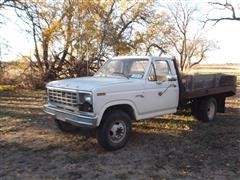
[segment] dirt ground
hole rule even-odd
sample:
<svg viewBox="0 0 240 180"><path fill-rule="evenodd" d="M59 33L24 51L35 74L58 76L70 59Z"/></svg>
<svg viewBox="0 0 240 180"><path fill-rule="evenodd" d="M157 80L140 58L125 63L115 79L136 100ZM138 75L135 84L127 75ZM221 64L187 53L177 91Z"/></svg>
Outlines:
<svg viewBox="0 0 240 180"><path fill-rule="evenodd" d="M227 100L227 112L224 114L218 114L216 122L208 123L202 123L195 120L192 116L184 115L170 115L134 123L133 133L126 147L120 150L112 152L108 152L101 148L94 137L94 132L89 133L84 131L76 134L65 134L59 131L55 126L52 118L44 113L42 110L44 91L6 91L0 92L0 179L100 179L214 179L240 179L240 101L239 95Z"/></svg>

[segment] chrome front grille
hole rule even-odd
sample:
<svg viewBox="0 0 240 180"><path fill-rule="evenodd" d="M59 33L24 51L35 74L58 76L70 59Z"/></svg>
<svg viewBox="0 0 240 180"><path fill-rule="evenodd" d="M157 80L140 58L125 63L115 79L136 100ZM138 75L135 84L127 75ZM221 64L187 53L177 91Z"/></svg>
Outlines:
<svg viewBox="0 0 240 180"><path fill-rule="evenodd" d="M73 108L77 107L78 103L78 93L76 92L67 91L63 90L55 89L47 89L48 94L49 102L56 105L61 106L73 107Z"/></svg>

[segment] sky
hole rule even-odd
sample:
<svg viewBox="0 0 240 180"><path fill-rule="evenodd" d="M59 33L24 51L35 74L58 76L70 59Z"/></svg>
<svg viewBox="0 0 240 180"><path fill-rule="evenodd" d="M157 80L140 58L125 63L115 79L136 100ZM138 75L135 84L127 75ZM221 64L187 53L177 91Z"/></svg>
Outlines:
<svg viewBox="0 0 240 180"><path fill-rule="evenodd" d="M207 60L202 63L240 63L240 50L239 46L240 40L240 21L222 21L213 26L213 23L208 23L204 36L208 39L215 42L217 48L212 50L207 53ZM7 10L2 11L3 15L8 18L5 24L0 24L0 42L1 56L1 60L6 61L12 60L16 59L22 55L28 55L32 53L33 42L32 41L25 30L24 24L18 19L13 11ZM200 12L200 16L204 16L210 11L212 17L228 15L225 11L211 11L211 6L208 5L208 1L204 0L189 1L196 3ZM231 0L232 3L239 7L238 11L240 17L240 5L239 1L235 0ZM9 45L8 49L2 44L5 40Z"/></svg>
<svg viewBox="0 0 240 180"><path fill-rule="evenodd" d="M240 37L240 21L221 21L216 24L212 23L208 23L206 27L207 31L205 35L208 39L214 41L216 45L217 48L207 53L208 58L207 59L207 63L240 63L240 51L239 47ZM225 16L231 17L231 15L230 11L212 9L214 8L207 3L210 1L212 2L217 0L196 0L197 1L199 1L198 6L200 11L203 16L207 16L208 13L208 17L227 17ZM229 3L233 4L236 9L236 15L240 17L240 1L238 0L228 0ZM218 0L216 1L219 2L225 3L227 1L225 0Z"/></svg>
<svg viewBox="0 0 240 180"><path fill-rule="evenodd" d="M210 63L240 63L240 51L239 47L240 39L240 22L234 22L226 21L218 24L214 26L207 32L206 36L210 38L216 42L217 49L210 51L209 51L207 55L209 60L207 61Z"/></svg>
<svg viewBox="0 0 240 180"><path fill-rule="evenodd" d="M0 26L0 39L1 59L4 61L8 61L16 59L21 56L24 55L29 55L32 51L33 43L30 38L30 37L26 31L25 25L22 21L18 19L14 11L12 10L1 10L2 14L7 18ZM5 44L9 44L7 48Z"/></svg>

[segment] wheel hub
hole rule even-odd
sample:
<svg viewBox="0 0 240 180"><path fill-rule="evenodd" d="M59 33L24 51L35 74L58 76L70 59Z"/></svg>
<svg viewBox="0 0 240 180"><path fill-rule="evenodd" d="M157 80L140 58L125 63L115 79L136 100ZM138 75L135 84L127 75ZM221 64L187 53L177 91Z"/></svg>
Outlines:
<svg viewBox="0 0 240 180"><path fill-rule="evenodd" d="M123 121L115 121L112 125L109 132L109 136L110 140L114 143L118 143L121 142L124 137L125 137L126 133L126 126Z"/></svg>
<svg viewBox="0 0 240 180"><path fill-rule="evenodd" d="M210 102L207 109L207 114L210 120L212 120L214 118L215 112L215 107L214 103Z"/></svg>

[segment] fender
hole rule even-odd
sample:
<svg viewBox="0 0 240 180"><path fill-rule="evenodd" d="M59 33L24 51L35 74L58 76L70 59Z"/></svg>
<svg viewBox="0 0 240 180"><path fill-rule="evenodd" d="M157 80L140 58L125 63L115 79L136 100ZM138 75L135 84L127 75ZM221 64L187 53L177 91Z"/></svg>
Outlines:
<svg viewBox="0 0 240 180"><path fill-rule="evenodd" d="M135 103L129 100L124 99L122 100L117 100L111 101L104 105L100 112L97 116L98 117L97 122L97 126L99 126L101 122L102 118L103 115L106 110L110 107L118 105L128 105L132 107L134 112L134 114L137 120L138 116L138 112L137 114L138 111L136 107Z"/></svg>

